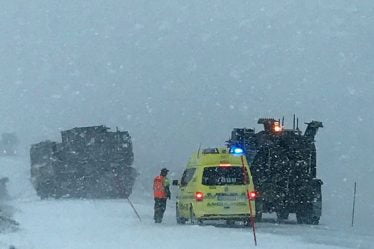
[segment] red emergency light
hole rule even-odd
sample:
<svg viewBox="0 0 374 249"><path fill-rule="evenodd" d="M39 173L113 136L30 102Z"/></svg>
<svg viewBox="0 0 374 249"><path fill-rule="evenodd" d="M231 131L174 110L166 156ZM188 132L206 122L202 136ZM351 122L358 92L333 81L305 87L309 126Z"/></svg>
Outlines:
<svg viewBox="0 0 374 249"><path fill-rule="evenodd" d="M204 194L201 192L197 192L196 191L195 196L196 201L203 201L204 197Z"/></svg>
<svg viewBox="0 0 374 249"><path fill-rule="evenodd" d="M257 193L255 192L248 192L248 199L251 200L255 200L257 196Z"/></svg>

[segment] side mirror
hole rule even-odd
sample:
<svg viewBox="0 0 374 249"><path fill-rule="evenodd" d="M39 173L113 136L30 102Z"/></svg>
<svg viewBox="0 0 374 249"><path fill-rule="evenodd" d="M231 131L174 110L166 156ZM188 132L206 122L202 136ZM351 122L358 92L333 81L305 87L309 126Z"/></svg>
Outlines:
<svg viewBox="0 0 374 249"><path fill-rule="evenodd" d="M178 180L173 180L172 183L173 186L178 186L179 184Z"/></svg>

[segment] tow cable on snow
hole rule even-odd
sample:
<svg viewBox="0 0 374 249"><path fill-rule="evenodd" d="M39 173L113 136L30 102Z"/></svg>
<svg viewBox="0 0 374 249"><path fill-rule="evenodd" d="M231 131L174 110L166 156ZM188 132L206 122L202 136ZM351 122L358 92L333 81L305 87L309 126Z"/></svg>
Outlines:
<svg viewBox="0 0 374 249"><path fill-rule="evenodd" d="M141 223L141 218L134 206L133 204L127 196L126 200L127 199L134 212L138 218Z"/></svg>

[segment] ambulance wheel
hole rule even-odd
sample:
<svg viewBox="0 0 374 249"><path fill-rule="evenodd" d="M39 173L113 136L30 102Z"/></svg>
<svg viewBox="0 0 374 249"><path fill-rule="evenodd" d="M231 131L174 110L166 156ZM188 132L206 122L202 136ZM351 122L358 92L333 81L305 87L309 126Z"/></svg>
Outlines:
<svg viewBox="0 0 374 249"><path fill-rule="evenodd" d="M235 220L226 220L226 225L233 226L231 225L235 225Z"/></svg>
<svg viewBox="0 0 374 249"><path fill-rule="evenodd" d="M184 224L186 223L186 219L184 217L180 217L178 205L177 203L176 212L176 218L177 224Z"/></svg>
<svg viewBox="0 0 374 249"><path fill-rule="evenodd" d="M251 218L246 218L248 219L244 219L243 222L244 227L251 227L252 225Z"/></svg>

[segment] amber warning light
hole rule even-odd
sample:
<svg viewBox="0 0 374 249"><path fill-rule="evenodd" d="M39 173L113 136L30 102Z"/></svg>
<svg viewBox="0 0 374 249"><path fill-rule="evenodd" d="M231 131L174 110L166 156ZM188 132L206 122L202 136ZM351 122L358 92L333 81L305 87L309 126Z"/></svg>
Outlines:
<svg viewBox="0 0 374 249"><path fill-rule="evenodd" d="M222 167L229 167L232 165L228 163L220 163L219 166Z"/></svg>
<svg viewBox="0 0 374 249"><path fill-rule="evenodd" d="M281 132L282 131L282 127L279 122L274 122L273 130L276 132Z"/></svg>

